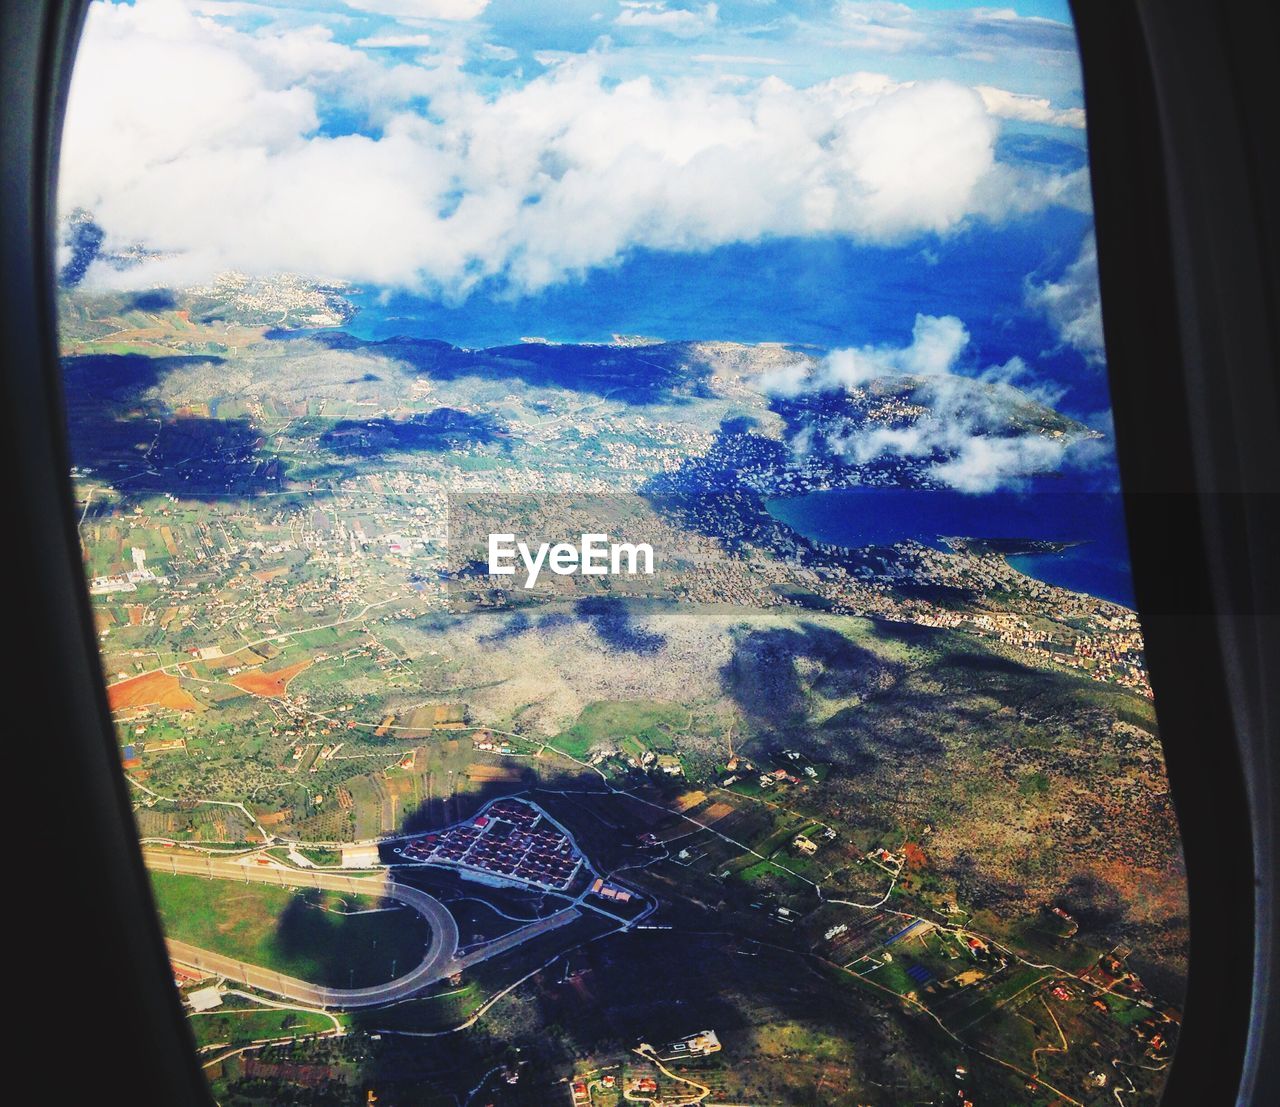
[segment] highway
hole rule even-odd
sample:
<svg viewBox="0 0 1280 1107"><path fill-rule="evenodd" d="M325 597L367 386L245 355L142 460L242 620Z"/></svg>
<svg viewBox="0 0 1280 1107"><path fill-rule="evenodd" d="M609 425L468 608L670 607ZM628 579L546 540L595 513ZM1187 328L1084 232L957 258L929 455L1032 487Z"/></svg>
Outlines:
<svg viewBox="0 0 1280 1107"><path fill-rule="evenodd" d="M176 853L143 852L148 867L157 871L299 888L309 888L388 897L415 909L430 923L431 939L422 963L408 973L386 983L363 988L347 989L321 986L168 938L167 942L172 958L180 963L310 1005L342 1009L379 1006L407 998L465 967L456 958L459 936L455 920L442 903L425 892L378 875L364 877L216 860L206 856L181 856Z"/></svg>
<svg viewBox="0 0 1280 1107"><path fill-rule="evenodd" d="M573 921L582 913L572 905L550 916L532 922L460 956L458 952L459 935L456 922L443 903L419 889L393 881L386 872L364 877L314 870L295 870L268 865L247 864L172 852L143 851L147 866L156 871L299 888L312 888L356 894L385 896L414 908L428 921L432 939L422 962L410 972L384 984L357 989L325 987L166 937L166 942L173 961L299 1002L325 1008L352 1009L379 1006L408 998L435 983L511 949L535 937Z"/></svg>

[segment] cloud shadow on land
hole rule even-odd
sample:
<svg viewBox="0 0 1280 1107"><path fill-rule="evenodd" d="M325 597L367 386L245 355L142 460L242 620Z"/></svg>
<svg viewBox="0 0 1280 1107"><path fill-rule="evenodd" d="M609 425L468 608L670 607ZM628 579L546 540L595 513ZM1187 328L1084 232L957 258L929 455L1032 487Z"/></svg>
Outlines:
<svg viewBox="0 0 1280 1107"><path fill-rule="evenodd" d="M416 415L404 420L385 418L340 421L321 436L320 444L333 453L366 457L378 457L390 452L444 452L472 445L495 443L505 444L510 433L489 414L477 414L446 407L439 407L423 415Z"/></svg>
<svg viewBox="0 0 1280 1107"><path fill-rule="evenodd" d="M575 602L574 611L577 618L589 624L604 645L612 652L622 652L648 656L656 654L666 646L666 637L636 624L626 600L607 597L587 597Z"/></svg>
<svg viewBox="0 0 1280 1107"><path fill-rule="evenodd" d="M420 962L429 931L427 922L409 908L378 899L377 906L388 906L392 909L374 914L354 912L367 910L368 904L344 908L340 903L326 903L326 895L315 888L293 894L277 920L273 940L274 947L298 969L285 975L296 975L311 983L341 988L362 987L383 983L410 971Z"/></svg>
<svg viewBox="0 0 1280 1107"><path fill-rule="evenodd" d="M501 797L523 793L538 784L541 775L557 787L571 787L578 783L586 789L598 789L600 779L595 774L565 770L551 778L556 769L542 765L535 771L526 761L518 765L509 760L505 763L515 770L509 779L473 779L460 773L457 788L437 787L432 789L430 798L408 808L400 816L396 833L407 835L419 834L451 825L469 819L486 804ZM460 879L454 871L436 869L429 866L423 869L412 867L405 869L406 873L427 872L447 881L456 881ZM391 847L385 845L380 849L384 863L393 864L404 860L395 855Z"/></svg>
<svg viewBox="0 0 1280 1107"><path fill-rule="evenodd" d="M476 350L463 349L439 340L400 336L377 340L363 339L346 332L296 332L277 330L267 332L268 339L309 341L331 350L368 352L405 363L419 373L444 382L468 377L508 382L517 380L529 386L558 388L594 394L627 404L679 403L710 397L708 366L691 359L686 343L673 342L631 347L613 345L526 343Z"/></svg>
<svg viewBox="0 0 1280 1107"><path fill-rule="evenodd" d="M846 1034L867 1051L866 1066L875 1073L889 1041L901 1042L900 1033L929 1033L885 1022L856 993L814 971L804 954L774 947L744 959L732 934L744 922L744 939L758 926L747 904L758 894L746 887L722 893L743 910L728 913L694 876L648 882L639 871L629 877L647 896L656 894L663 900L663 920L680 923L675 930L654 929L584 941L602 921L588 913L579 921L470 970L463 978L491 993L541 965L543 974L522 992L522 1005L490 1048L491 1061L479 1066L480 1073L500 1059L499 1050L520 1050L521 1085L534 1089L529 1104L545 1102L545 1089L558 1083L576 1056L632 1048L638 1039L663 1044L701 1027L714 1027L730 1049L751 1041L757 1027L791 1021ZM568 828L592 862L604 872L635 857L635 836L654 825L645 808L601 791L598 776L573 773L540 758L541 782L528 795ZM413 866L400 869L397 877L429 892L456 914L465 937L477 897L520 919L547 914L564 903L526 890L478 886L443 868ZM460 794L443 791L411 818L415 829L426 830L471 818L486 800L524 788L517 783L488 785ZM356 1013L356 1021L373 1029L388 1027L388 1012ZM643 986L651 980L664 980L663 989ZM472 1063L464 1052L456 1060Z"/></svg>
<svg viewBox="0 0 1280 1107"><path fill-rule="evenodd" d="M171 290L157 288L131 294L126 298L125 309L147 312L157 312L177 308L177 298Z"/></svg>
<svg viewBox="0 0 1280 1107"><path fill-rule="evenodd" d="M73 424L82 404L86 409L106 405L134 406L155 404L146 394L172 371L200 366L216 367L226 360L216 355L173 355L156 357L132 354L91 354L67 356L61 359L61 369L70 420Z"/></svg>
<svg viewBox="0 0 1280 1107"><path fill-rule="evenodd" d="M710 447L705 453L685 458L675 471L656 473L644 487L643 494L659 499L664 497L687 498L734 494L745 494L744 489L755 486L766 486L791 465L792 452L785 443L759 433L757 421L748 417L725 418L720 424Z"/></svg>
<svg viewBox="0 0 1280 1107"><path fill-rule="evenodd" d="M532 620L525 611L516 611L507 616L503 625L492 631L477 636L477 642L484 646L494 646L518 639L530 633L543 633L569 625L574 621L572 617L561 612L548 612Z"/></svg>
<svg viewBox="0 0 1280 1107"><path fill-rule="evenodd" d="M807 724L811 698L835 703L870 692L893 671L879 656L832 629L806 622L794 627L776 627L748 631L737 639L732 657L721 669L721 686L758 728L783 729Z"/></svg>
<svg viewBox="0 0 1280 1107"><path fill-rule="evenodd" d="M530 993L537 1012L520 1044L526 1049L538 1046L535 1028L554 1026L559 1033L540 1053L557 1061L561 1073L579 1057L603 1054L625 1054L640 1040L660 1047L699 1028L714 1028L730 1057L743 1057L783 1027L841 1042L860 1071L883 1085L894 1081L895 1054L929 1057L929 1028L892 1008L875 1006L798 950L783 948L787 939L774 929L763 946L751 942L750 906L709 908L694 897L705 890L689 877L664 885L664 918L680 920L674 928L615 934L582 946L544 976L542 986ZM819 1087L809 1097L769 1072L757 1077L759 1091L749 1099L774 1103L815 1104L833 1102ZM701 1064L704 1072L715 1073L718 1057ZM692 1068L693 1079L711 1080ZM680 895L686 880L690 899ZM942 1069L939 1060L925 1063ZM937 1083L949 1074L938 1071Z"/></svg>
<svg viewBox="0 0 1280 1107"><path fill-rule="evenodd" d="M73 464L112 484L126 504L148 496L169 494L193 500L245 498L282 489L283 463L266 450L260 432L245 418L222 419L203 415L176 415L149 393L168 371L197 364L216 366L221 358L179 356L154 358L137 355L90 355L63 359L69 445Z"/></svg>
<svg viewBox="0 0 1280 1107"><path fill-rule="evenodd" d="M755 419L742 417L723 420L710 447L704 454L688 457L673 471L654 474L639 491L656 513L683 528L713 538L731 552L753 547L776 549L784 542L806 546L808 542L772 518L765 507L765 494L757 490L768 487L791 463L790 449L783 443L758 433Z"/></svg>

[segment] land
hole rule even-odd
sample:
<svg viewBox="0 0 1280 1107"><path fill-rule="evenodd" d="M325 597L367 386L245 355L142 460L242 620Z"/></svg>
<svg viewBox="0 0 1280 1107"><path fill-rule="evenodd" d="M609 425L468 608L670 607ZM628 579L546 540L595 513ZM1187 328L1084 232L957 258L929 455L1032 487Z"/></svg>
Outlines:
<svg viewBox="0 0 1280 1107"><path fill-rule="evenodd" d="M384 903L380 898L322 891L300 891L249 883L211 882L199 876L167 873L161 869L152 871L152 888L161 922L172 939L331 987L362 987L394 978L396 966L408 969L419 960L430 933L424 920L411 909Z"/></svg>
<svg viewBox="0 0 1280 1107"><path fill-rule="evenodd" d="M369 343L333 328L351 321L339 288L232 278L190 293L65 293L64 364L84 559L141 839L151 853L354 881L393 878L442 906L458 929L458 971L397 989L395 1003L347 1009L338 996L312 1003L187 965L183 996L214 986L231 1009L191 1014L221 1103L467 1101L578 1102L895 1103L962 1097L973 1103L1156 1103L1176 1036L1185 963L1185 897L1178 843L1134 612L1022 576L1004 557L1038 545L986 541L854 551L823 549L771 519L766 499L828 488L929 483L919 459L860 465L821 450L797 463L787 443L803 427L904 426L928 413L920 381L888 379L847 397L781 402L758 389L760 374L818 352L779 346L649 341L569 348L540 342L476 352L417 337ZM378 898L175 872L154 874L158 904L172 941L336 990L400 979L421 957L423 918L404 906L363 914ZM501 516L538 535L604 515L621 529L676 549L675 570L630 588L564 582L530 596L495 587L477 569L465 536ZM1028 399L992 396L999 432L1081 436L1086 429ZM663 1046L713 1027L721 1050L664 1061Z"/></svg>

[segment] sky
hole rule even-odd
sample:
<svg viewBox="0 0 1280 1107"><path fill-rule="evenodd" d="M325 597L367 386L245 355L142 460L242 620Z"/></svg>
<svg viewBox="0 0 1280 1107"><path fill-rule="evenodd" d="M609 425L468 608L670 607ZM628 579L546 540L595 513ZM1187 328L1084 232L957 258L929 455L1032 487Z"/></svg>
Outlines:
<svg viewBox="0 0 1280 1107"><path fill-rule="evenodd" d="M888 258L926 290L940 258L978 240L993 262L1029 226L1046 228L1043 247L1003 284L1000 313L960 318L962 285L982 279L974 262L950 269L958 303L905 304L885 315L885 333L845 327L864 349L902 350L918 339L912 318L952 318L967 337L946 370L977 375L1021 359L1025 388L1060 395L1064 383L1037 372L1041 353L1098 375L1102 352L1080 74L1065 0L1022 0L1008 7L883 0L293 0L98 0L92 3L73 76L60 165L59 208L92 212L111 250L143 246L155 256L127 271L97 262L86 277L89 284L190 286L229 269L259 274L289 271L446 306L460 326L479 301L550 305L592 297L618 272L635 285L609 302L657 303L670 273L703 271L702 285L747 304L762 296L752 272L772 265L769 246L839 243L842 261L823 277L831 288L854 287ZM1038 348L1009 349L1010 311L1036 323Z"/></svg>
<svg viewBox="0 0 1280 1107"><path fill-rule="evenodd" d="M61 163L60 205L92 211L115 245L142 244L171 255L166 268L180 281L222 268L296 271L459 297L494 277L523 292L538 290L616 261L631 249L700 250L772 236L839 235L870 244L901 243L1060 204L1085 208L1089 202L1084 170L1060 171L998 156L1001 135L1031 128L1079 144L1083 123L1074 39L1060 4L994 9L841 0L835 4L748 2L677 6L664 0L535 3L500 0L356 0L262 5L238 0L143 0L92 5L74 76Z"/></svg>

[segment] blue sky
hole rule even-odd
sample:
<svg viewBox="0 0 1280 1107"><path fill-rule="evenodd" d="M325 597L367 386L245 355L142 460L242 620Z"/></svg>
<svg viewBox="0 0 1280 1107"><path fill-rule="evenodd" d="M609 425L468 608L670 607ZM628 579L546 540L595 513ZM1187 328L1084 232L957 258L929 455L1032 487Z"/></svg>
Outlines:
<svg viewBox="0 0 1280 1107"><path fill-rule="evenodd" d="M675 0L557 0L551 3L526 0L359 0L354 5L340 2L223 3L214 0L198 7L218 19L247 30L324 25L344 44L386 40L386 49L408 55L427 51L464 53L472 70L500 80L526 79L542 70L548 57L592 51L608 54L610 70L620 78L641 73L675 75L697 70L755 76L777 75L796 85L807 85L858 69L881 71L900 80L943 77L971 84L993 83L1071 107L1080 104L1079 78L1069 11L1065 3L1039 2L987 6L931 0L908 5L887 0L855 0L837 3L742 0L700 3ZM474 12L471 18L437 18Z"/></svg>

